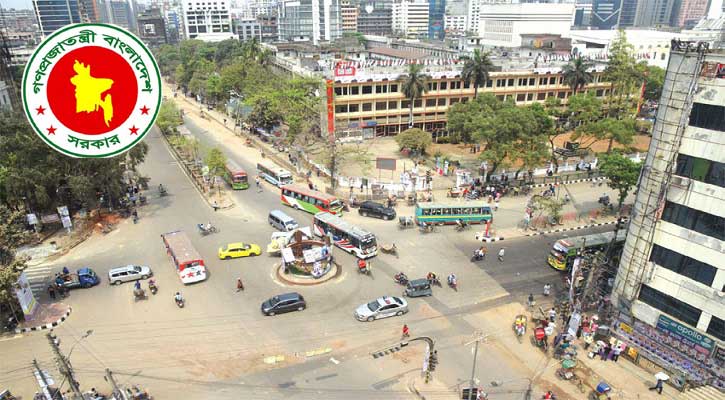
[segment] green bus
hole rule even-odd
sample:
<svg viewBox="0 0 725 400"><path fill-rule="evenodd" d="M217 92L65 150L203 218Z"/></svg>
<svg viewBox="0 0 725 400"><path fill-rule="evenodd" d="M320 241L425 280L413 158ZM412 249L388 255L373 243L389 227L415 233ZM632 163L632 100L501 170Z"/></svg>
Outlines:
<svg viewBox="0 0 725 400"><path fill-rule="evenodd" d="M238 165L233 161L229 160L226 162L225 169L224 178L230 185L234 190L248 189L249 186L247 172Z"/></svg>
<svg viewBox="0 0 725 400"><path fill-rule="evenodd" d="M549 265L553 268L560 271L565 271L570 269L579 250L589 252L599 250L604 251L614 238L615 231L606 232L572 237L558 240L554 243L547 260ZM620 229L614 242L614 246L621 246L626 239L627 229Z"/></svg>
<svg viewBox="0 0 725 400"><path fill-rule="evenodd" d="M336 197L319 191L311 190L307 187L300 185L289 184L281 187L281 202L286 205L296 209L302 210L312 214L316 214L320 212L328 212L334 215L342 216L343 208L343 204Z"/></svg>
<svg viewBox="0 0 725 400"><path fill-rule="evenodd" d="M467 223L477 223L484 224L493 219L491 207L484 201L459 201L447 203L417 203L415 210L416 223L455 224L457 220L462 220Z"/></svg>

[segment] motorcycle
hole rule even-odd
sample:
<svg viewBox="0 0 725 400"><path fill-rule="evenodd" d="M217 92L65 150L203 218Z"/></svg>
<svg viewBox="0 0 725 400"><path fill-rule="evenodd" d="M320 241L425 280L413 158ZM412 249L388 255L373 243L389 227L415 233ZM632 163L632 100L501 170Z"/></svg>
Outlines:
<svg viewBox="0 0 725 400"><path fill-rule="evenodd" d="M154 281L152 280L150 280L148 284L150 292L154 295L157 293L158 289L158 288Z"/></svg>
<svg viewBox="0 0 725 400"><path fill-rule="evenodd" d="M5 325L5 329L10 332L14 332L17 327L18 323L14 316L10 316L12 317L9 317Z"/></svg>
<svg viewBox="0 0 725 400"><path fill-rule="evenodd" d="M358 272L366 275L370 274L371 270L370 265L365 261L361 259L358 262Z"/></svg>
<svg viewBox="0 0 725 400"><path fill-rule="evenodd" d="M434 224L430 223L421 223L419 226L420 232L423 233L430 233L435 231L435 227Z"/></svg>
<svg viewBox="0 0 725 400"><path fill-rule="evenodd" d="M218 233L218 229L214 226L210 224L197 224L197 227L201 235L204 236L214 233Z"/></svg>
<svg viewBox="0 0 725 400"><path fill-rule="evenodd" d="M478 250L474 250L471 258L471 262L476 262L480 261L485 260L485 255L483 254Z"/></svg>
<svg viewBox="0 0 725 400"><path fill-rule="evenodd" d="M456 230L459 232L464 230L470 227L470 225L464 221L459 220L457 221L456 222Z"/></svg>
<svg viewBox="0 0 725 400"><path fill-rule="evenodd" d="M397 274L394 277L395 282L401 285L406 286L409 280L407 276L403 273L401 272Z"/></svg>
<svg viewBox="0 0 725 400"><path fill-rule="evenodd" d="M436 286L442 287L442 285L439 278L436 276L432 276L430 274L427 278L428 281L430 285L438 285Z"/></svg>
<svg viewBox="0 0 725 400"><path fill-rule="evenodd" d="M163 197L167 195L167 192L165 188L161 185L159 185L159 193L161 197Z"/></svg>
<svg viewBox="0 0 725 400"><path fill-rule="evenodd" d="M185 304L185 299L182 297L179 298L175 297L174 296L174 300L176 304L179 308L183 308Z"/></svg>
<svg viewBox="0 0 725 400"><path fill-rule="evenodd" d="M136 301L143 300L147 298L146 294L144 290L140 288L135 288L133 292L134 297L134 301Z"/></svg>
<svg viewBox="0 0 725 400"><path fill-rule="evenodd" d="M457 279L449 276L448 279L448 286L452 289L456 291L457 291Z"/></svg>

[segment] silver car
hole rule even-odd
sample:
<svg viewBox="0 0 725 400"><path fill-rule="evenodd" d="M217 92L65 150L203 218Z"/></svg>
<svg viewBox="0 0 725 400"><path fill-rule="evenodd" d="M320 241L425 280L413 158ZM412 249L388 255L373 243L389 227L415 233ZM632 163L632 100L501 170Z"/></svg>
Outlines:
<svg viewBox="0 0 725 400"><path fill-rule="evenodd" d="M119 285L124 282L134 281L142 279L146 279L153 275L152 271L148 266L134 265L129 265L111 269L108 273L109 283Z"/></svg>
<svg viewBox="0 0 725 400"><path fill-rule="evenodd" d="M408 312L408 306L407 301L401 298L392 296L384 296L366 304L360 305L355 312L355 318L360 321L366 321L370 322L374 320L394 316L399 316Z"/></svg>

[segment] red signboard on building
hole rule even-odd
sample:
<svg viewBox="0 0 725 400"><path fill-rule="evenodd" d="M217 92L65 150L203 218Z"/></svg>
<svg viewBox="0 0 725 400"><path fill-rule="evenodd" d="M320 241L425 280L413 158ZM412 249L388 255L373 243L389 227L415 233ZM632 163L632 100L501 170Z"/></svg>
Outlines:
<svg viewBox="0 0 725 400"><path fill-rule="evenodd" d="M333 86L334 82L331 80L327 80L326 83L327 109L327 123L328 135L331 140L334 140L335 127L334 126L334 107L333 103L334 99L334 93Z"/></svg>
<svg viewBox="0 0 725 400"><path fill-rule="evenodd" d="M355 76L356 72L356 69L353 63L347 62L340 62L336 64L334 72L335 77L350 76Z"/></svg>

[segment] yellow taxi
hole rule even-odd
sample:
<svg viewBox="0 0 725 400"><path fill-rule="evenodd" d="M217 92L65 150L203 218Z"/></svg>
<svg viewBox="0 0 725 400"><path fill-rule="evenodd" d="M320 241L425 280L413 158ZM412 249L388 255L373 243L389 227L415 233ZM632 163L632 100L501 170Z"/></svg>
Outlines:
<svg viewBox="0 0 725 400"><path fill-rule="evenodd" d="M220 259L225 259L245 257L252 256L259 256L261 253L261 249L259 245L239 242L235 243L231 243L223 247L218 249L218 255Z"/></svg>

